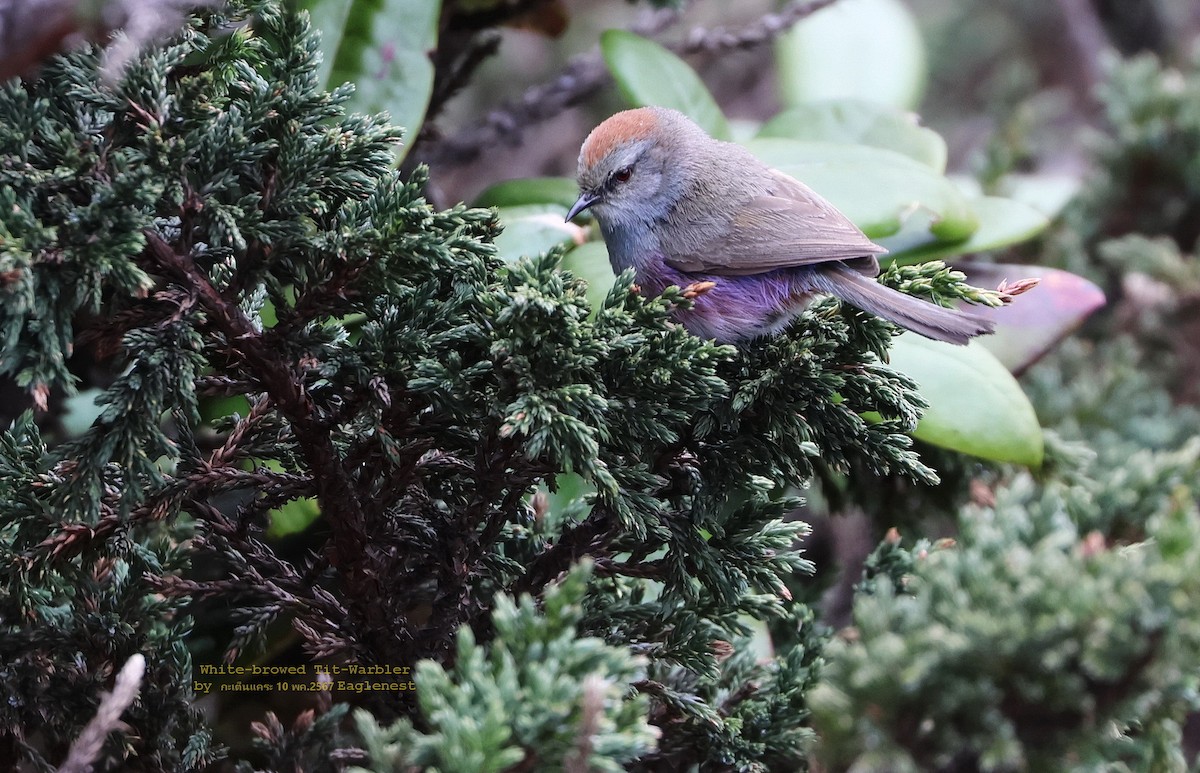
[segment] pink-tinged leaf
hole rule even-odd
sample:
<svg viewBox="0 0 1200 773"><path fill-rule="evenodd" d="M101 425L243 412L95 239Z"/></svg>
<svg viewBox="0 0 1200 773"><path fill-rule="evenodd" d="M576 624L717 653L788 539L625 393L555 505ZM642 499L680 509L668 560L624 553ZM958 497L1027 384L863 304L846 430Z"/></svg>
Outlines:
<svg viewBox="0 0 1200 773"><path fill-rule="evenodd" d="M1086 279L1062 270L1032 265L992 264L958 261L954 267L966 273L969 284L985 288L996 288L1003 282L1011 283L1028 278L1040 279L1038 285L1016 297L1008 306L992 309L971 306L971 311L990 317L998 323L996 333L978 340L1013 373L1019 375L1053 348L1064 338L1080 326L1090 314L1105 304L1105 296L1101 289Z"/></svg>

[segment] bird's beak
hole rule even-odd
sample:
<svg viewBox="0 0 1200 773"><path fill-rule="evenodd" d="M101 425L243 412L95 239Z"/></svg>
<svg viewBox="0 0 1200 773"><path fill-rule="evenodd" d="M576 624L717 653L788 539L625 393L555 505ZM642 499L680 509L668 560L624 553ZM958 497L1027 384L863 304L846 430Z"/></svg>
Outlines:
<svg viewBox="0 0 1200 773"><path fill-rule="evenodd" d="M593 192L587 191L583 191L570 209L566 216L565 220L570 221L577 215L586 210L599 200L599 196Z"/></svg>

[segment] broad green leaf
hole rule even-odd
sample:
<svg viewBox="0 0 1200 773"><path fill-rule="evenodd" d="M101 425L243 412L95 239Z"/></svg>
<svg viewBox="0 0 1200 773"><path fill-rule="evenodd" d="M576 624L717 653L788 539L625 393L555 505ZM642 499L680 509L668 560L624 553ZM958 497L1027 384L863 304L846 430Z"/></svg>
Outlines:
<svg viewBox="0 0 1200 773"><path fill-rule="evenodd" d="M289 502L279 508L274 509L269 512L270 523L266 535L275 538L281 537L302 532L314 521L320 516L320 508L316 499L310 498L301 498Z"/></svg>
<svg viewBox="0 0 1200 773"><path fill-rule="evenodd" d="M867 146L762 137L746 143L746 147L766 163L810 186L844 213L872 239L897 234L911 218L931 240L942 242L963 241L977 229L978 221L969 202L953 183L927 166L895 151Z"/></svg>
<svg viewBox="0 0 1200 773"><path fill-rule="evenodd" d="M635 107L652 105L673 108L687 115L714 137L729 140L730 132L726 118L708 90L693 69L677 56L657 43L624 30L608 30L601 36L601 51L622 95L627 102Z"/></svg>
<svg viewBox="0 0 1200 773"><path fill-rule="evenodd" d="M1051 350L1064 338L1080 326L1087 317L1106 303L1103 291L1092 282L1069 272L1043 266L962 262L954 264L967 275L967 282L982 287L997 287L1001 282L1032 278L1040 279L1039 285L1016 297L1010 305L994 309L972 309L996 319L997 329L993 335L981 337L977 340L994 355L1014 374L1019 374Z"/></svg>
<svg viewBox="0 0 1200 773"><path fill-rule="evenodd" d="M751 631L750 637L745 642L751 647L757 662L771 662L778 656L773 640L769 624L766 619L752 616L748 614L739 615L739 623Z"/></svg>
<svg viewBox="0 0 1200 773"><path fill-rule="evenodd" d="M781 112L761 127L758 136L866 145L896 151L928 166L940 174L945 172L947 157L947 145L938 133L920 125L914 113L874 103L848 99L814 102L800 105Z"/></svg>
<svg viewBox="0 0 1200 773"><path fill-rule="evenodd" d="M1007 196L1030 206L1050 218L1057 217L1078 193L1082 186L1082 182L1078 176L1063 174L1009 174L1002 179L1000 185L1001 191Z"/></svg>
<svg viewBox="0 0 1200 773"><path fill-rule="evenodd" d="M504 230L494 241L501 259L512 261L524 256L533 256L541 254L553 247L561 245L581 244L585 238L582 227L564 221L567 207L548 204L497 208Z"/></svg>
<svg viewBox="0 0 1200 773"><path fill-rule="evenodd" d="M476 199L475 206L482 207L512 207L533 204L554 204L569 209L579 194L578 184L572 179L564 177L542 177L538 178L523 178L503 181L492 185L483 191Z"/></svg>
<svg viewBox="0 0 1200 773"><path fill-rule="evenodd" d="M994 461L1015 463L1033 467L1040 466L1043 456L1043 436L1034 409L1014 378L999 360L976 340L964 347L930 340L912 333L904 333L894 340L890 357L890 366L912 378L920 385L920 392L930 405L912 435L933 445Z"/></svg>
<svg viewBox="0 0 1200 773"><path fill-rule="evenodd" d="M200 415L203 422L210 423L217 419L233 415L246 416L250 410L250 404L246 397L238 395L215 397L202 397L199 402Z"/></svg>
<svg viewBox="0 0 1200 773"><path fill-rule="evenodd" d="M367 2L350 2L346 0L303 0L302 7L309 10L314 26L321 31L324 62L320 71L326 78L325 84L329 89L351 81L356 91L347 104L349 110L362 113L389 112L393 123L406 129L406 141L399 152L401 159L422 123L432 90L434 71L428 52L436 47L441 3L436 0L371 0Z"/></svg>
<svg viewBox="0 0 1200 773"><path fill-rule="evenodd" d="M1038 235L1049 225L1049 220L1041 213L1029 206L1015 200L991 196L968 200L978 218L979 228L966 239L955 242L941 242L931 237L927 230L915 225L892 236L879 239L879 243L891 252L882 258L906 265L955 256L995 250L1028 240Z"/></svg>
<svg viewBox="0 0 1200 773"><path fill-rule="evenodd" d="M318 80L328 88L339 84L330 84L330 79L338 52L341 47L353 5L352 0L302 0L297 5L308 12L313 29L320 33L320 44L321 62L317 71Z"/></svg>
<svg viewBox="0 0 1200 773"><path fill-rule="evenodd" d="M97 387L84 390L65 398L63 402L63 409L59 419L59 423L68 438L77 438L84 434L100 416L104 408L95 401L102 395L103 390Z"/></svg>
<svg viewBox="0 0 1200 773"><path fill-rule="evenodd" d="M278 315L277 310L273 302L268 299L263 301L263 304L258 313L259 320L264 328L274 328L278 323Z"/></svg>
<svg viewBox="0 0 1200 773"><path fill-rule="evenodd" d="M550 491L548 485L541 488L545 496L546 510L545 517L552 519L551 523L560 524L572 516L591 512L586 500L588 496L595 492L595 486L576 473L560 473L554 479L555 491Z"/></svg>
<svg viewBox="0 0 1200 773"><path fill-rule="evenodd" d="M601 241L589 241L569 251L564 258L563 267L588 282L587 298L593 310L600 309L615 280L605 244Z"/></svg>
<svg viewBox="0 0 1200 773"><path fill-rule="evenodd" d="M781 97L785 105L792 106L823 99L857 99L911 109L919 103L926 79L925 49L919 29L911 12L901 0L840 0L835 4L804 19L778 41L776 48Z"/></svg>

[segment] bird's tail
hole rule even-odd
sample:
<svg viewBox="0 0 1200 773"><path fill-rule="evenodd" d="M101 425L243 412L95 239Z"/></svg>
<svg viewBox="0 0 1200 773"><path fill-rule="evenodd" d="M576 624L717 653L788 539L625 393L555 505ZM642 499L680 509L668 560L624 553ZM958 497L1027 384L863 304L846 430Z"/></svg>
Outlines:
<svg viewBox="0 0 1200 773"><path fill-rule="evenodd" d="M856 272L849 268L832 267L815 273L812 279L821 291L827 292L851 304L928 338L964 346L971 338L994 331L995 322L982 316L940 306L886 287L871 277Z"/></svg>

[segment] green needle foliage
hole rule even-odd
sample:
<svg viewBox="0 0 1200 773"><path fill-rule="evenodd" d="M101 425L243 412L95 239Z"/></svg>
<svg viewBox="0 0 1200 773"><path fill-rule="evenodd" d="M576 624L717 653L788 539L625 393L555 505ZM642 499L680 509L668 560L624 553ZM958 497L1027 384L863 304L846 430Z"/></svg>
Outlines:
<svg viewBox="0 0 1200 773"><path fill-rule="evenodd" d="M0 672L5 698L0 704L0 747L6 760L27 762L37 770L53 770L94 710L101 692L111 688L113 676L132 654L143 653L147 665L141 697L122 717L137 734L137 763L142 769L197 770L216 758L211 747L211 730L204 724L190 688L192 661L186 644L193 628L180 600L153 595L147 579L182 572L189 558L176 542L187 533L180 527L171 534L157 523L131 524L103 546L85 552L84 560L71 557L75 540L89 541L95 531L85 522L64 523L51 495L65 485L63 466L46 446L27 414L0 438L0 567ZM111 768L123 757L122 744L112 744L98 764Z"/></svg>
<svg viewBox="0 0 1200 773"><path fill-rule="evenodd" d="M390 166L400 131L380 116L345 116L346 88L328 94L317 87L315 39L304 18L265 1L236 4L194 20L171 45L141 55L117 87L98 86L96 53L83 51L49 62L37 82L6 84L0 94L0 328L5 343L0 368L39 399L74 387L70 355L79 346L117 375L99 396L100 417L76 439L42 438L28 415L0 439L0 652L11 699L0 701L0 757L51 769L96 710L113 671L139 651L150 669L123 731L109 735L98 768L195 770L222 756L237 760L194 708L192 647L245 659L289 627L300 661L417 666L417 693L373 696L368 706L386 733L359 714L372 755L450 769L481 760L557 770L575 755L579 766L718 764L738 769L802 764L806 693L821 649L808 609L791 601L784 581L811 569L794 547L805 527L784 517L799 501L780 494L812 477L815 464L934 479L908 446L921 403L911 382L881 364L892 328L830 302L813 307L789 335L744 353L693 338L668 318L686 300L677 289L647 301L623 277L594 316L581 281L560 270L555 252L504 266L491 244L499 229L492 210L434 209L422 198L423 172L404 180ZM350 745L344 707L323 702L287 726L263 709L253 758L278 768L333 769L330 753ZM265 536L276 511L297 500L316 500L321 513L295 552ZM752 654L751 623L770 618L790 633L765 662ZM563 508L546 509L544 492L575 473L591 491ZM209 623L192 632L191 603L229 606L231 630ZM595 567L553 592L551 584L586 554Z"/></svg>

